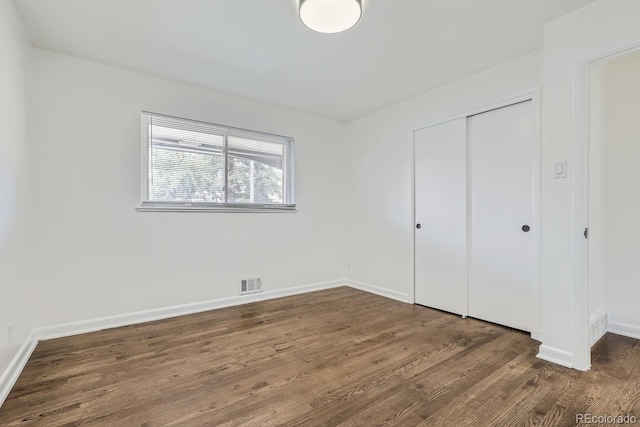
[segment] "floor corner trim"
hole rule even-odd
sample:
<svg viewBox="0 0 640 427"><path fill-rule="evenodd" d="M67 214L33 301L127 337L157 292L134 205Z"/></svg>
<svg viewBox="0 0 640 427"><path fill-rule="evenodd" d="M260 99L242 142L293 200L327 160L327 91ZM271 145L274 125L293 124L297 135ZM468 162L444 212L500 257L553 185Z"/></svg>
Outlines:
<svg viewBox="0 0 640 427"><path fill-rule="evenodd" d="M385 288L363 282L352 280L348 280L347 283L349 287L374 294L406 303L411 303L410 299L408 294Z"/></svg>
<svg viewBox="0 0 640 427"><path fill-rule="evenodd" d="M573 363L573 353L542 344L539 348L539 353L537 354L537 358L560 365L569 368L574 368Z"/></svg>
<svg viewBox="0 0 640 427"><path fill-rule="evenodd" d="M628 324L620 322L609 320L607 327L607 331L611 333L628 337L636 339L640 339L640 326Z"/></svg>
<svg viewBox="0 0 640 427"><path fill-rule="evenodd" d="M0 407L2 406L19 377L36 347L38 341L34 331L32 331L22 345L0 377Z"/></svg>
<svg viewBox="0 0 640 427"><path fill-rule="evenodd" d="M267 291L259 293L235 296L165 307L91 319L54 325L35 329L36 338L41 341L65 337L108 329L132 325L197 313L263 301L344 286L348 286L345 279L336 280Z"/></svg>

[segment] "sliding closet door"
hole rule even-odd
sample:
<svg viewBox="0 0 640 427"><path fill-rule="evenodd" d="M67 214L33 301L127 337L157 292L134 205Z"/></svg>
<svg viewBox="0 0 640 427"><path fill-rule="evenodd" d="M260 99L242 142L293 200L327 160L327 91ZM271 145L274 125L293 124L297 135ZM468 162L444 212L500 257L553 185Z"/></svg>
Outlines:
<svg viewBox="0 0 640 427"><path fill-rule="evenodd" d="M420 130L415 133L415 302L419 304L463 315L467 313L467 280L466 175L466 119L460 119Z"/></svg>
<svg viewBox="0 0 640 427"><path fill-rule="evenodd" d="M469 311L470 316L527 331L533 331L535 309L534 278L536 265L534 228L539 224L533 224L534 212L534 114L532 102L528 101L473 116L468 118L468 126L470 205Z"/></svg>

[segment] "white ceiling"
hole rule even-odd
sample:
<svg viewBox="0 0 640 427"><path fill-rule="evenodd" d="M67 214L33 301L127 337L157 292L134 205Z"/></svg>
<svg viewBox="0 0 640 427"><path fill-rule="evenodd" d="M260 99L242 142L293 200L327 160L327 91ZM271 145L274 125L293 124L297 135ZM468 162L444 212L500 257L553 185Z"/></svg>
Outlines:
<svg viewBox="0 0 640 427"><path fill-rule="evenodd" d="M34 46L199 85L240 96L347 122L460 78L542 47L543 24L595 0L364 0L364 14L358 25L347 32L330 35L316 33L304 27L297 15L297 0L14 0L31 38Z"/></svg>

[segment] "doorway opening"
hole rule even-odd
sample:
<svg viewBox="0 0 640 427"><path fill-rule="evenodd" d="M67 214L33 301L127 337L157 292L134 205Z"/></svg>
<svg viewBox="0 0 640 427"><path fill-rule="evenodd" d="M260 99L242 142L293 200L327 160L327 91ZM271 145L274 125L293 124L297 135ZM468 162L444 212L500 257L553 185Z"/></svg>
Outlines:
<svg viewBox="0 0 640 427"><path fill-rule="evenodd" d="M582 212L576 212L579 225L580 215L584 216L586 226L583 244L578 245L582 255L577 259L578 285L582 282L583 288L578 287L577 299L585 302L582 313L584 329L578 331L582 336L584 350L582 355L585 368L591 367L592 350L605 339L608 332L640 340L640 312L637 308L637 302L640 298L640 265L636 259L640 249L640 191L635 183L640 182L640 168L636 165L640 154L640 135L637 124L640 114L640 45L635 45L628 48L601 52L583 60L583 73L584 93L581 100L585 107L577 122L576 152L584 154L584 173L577 175L577 189L584 188L582 192L576 191L576 197L582 198ZM602 354L601 348L592 354Z"/></svg>

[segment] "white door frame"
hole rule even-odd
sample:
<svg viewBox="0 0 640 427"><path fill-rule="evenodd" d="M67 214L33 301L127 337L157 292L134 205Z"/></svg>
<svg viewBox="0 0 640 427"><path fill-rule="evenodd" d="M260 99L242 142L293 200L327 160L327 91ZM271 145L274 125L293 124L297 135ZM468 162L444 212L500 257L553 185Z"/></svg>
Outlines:
<svg viewBox="0 0 640 427"><path fill-rule="evenodd" d="M575 276L574 287L574 322L575 326L574 361L573 365L576 369L587 370L591 367L591 347L589 337L590 328L589 303L589 279L588 275L589 257L589 242L584 237L584 230L589 227L588 208L588 180L589 174L588 161L588 154L590 133L589 126L590 67L594 62L613 59L631 52L640 49L640 37L589 51L574 58L574 154L575 172L573 193L574 217L574 272Z"/></svg>
<svg viewBox="0 0 640 427"><path fill-rule="evenodd" d="M534 114L534 152L533 203L534 207L533 218L533 224L538 225L532 230L534 237L534 262L536 266L534 270L534 285L537 290L533 301L535 308L534 327L531 333L531 338L541 341L541 298L540 265L541 260L540 251L540 228L541 222L540 218L541 158L541 131L540 120L541 114L540 87L536 87L490 103L449 116L423 123L416 124L411 128L412 152L412 201L413 256L412 258L413 280L408 293L410 303L415 303L415 223L416 219L415 212L415 172L416 168L415 161L415 131L445 123L450 121L468 117L511 105L526 101L532 101ZM470 221L470 203L467 204L467 217ZM467 239L467 251L470 252L470 240ZM469 203L470 192L467 191L467 199ZM467 223L467 233L471 231ZM469 189L470 183L468 178L467 189ZM467 162L471 161L468 157Z"/></svg>

